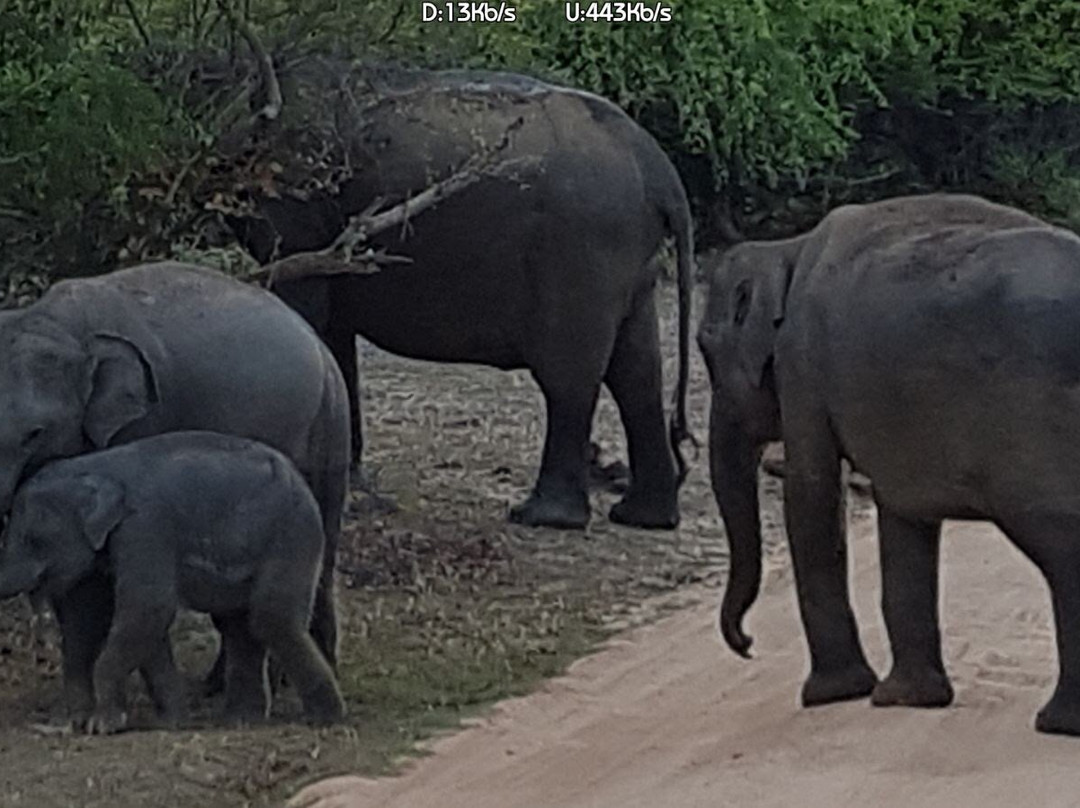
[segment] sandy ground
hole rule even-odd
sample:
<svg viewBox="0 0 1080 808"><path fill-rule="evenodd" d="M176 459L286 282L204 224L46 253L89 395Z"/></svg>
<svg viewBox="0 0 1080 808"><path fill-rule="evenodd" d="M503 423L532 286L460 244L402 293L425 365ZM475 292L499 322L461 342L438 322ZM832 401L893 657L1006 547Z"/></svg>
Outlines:
<svg viewBox="0 0 1080 808"><path fill-rule="evenodd" d="M1032 730L1033 715L1052 690L1056 669L1049 601L1038 573L993 527L978 523L949 524L944 548L943 613L947 662L957 690L957 702L947 710L873 709L865 701L806 710L797 708L796 697L807 662L787 565L773 565L763 597L751 613L748 628L755 637L756 659L744 661L722 647L714 630L714 607L701 605L624 636L536 694L501 704L487 720L432 745L433 753L398 777L379 781L345 777L317 783L299 794L289 805L324 808L521 808L541 806L604 808L720 806L980 806L1080 806L1080 740L1040 735ZM889 660L877 603L879 586L873 512L864 508L852 516L856 605L868 654L882 674Z"/></svg>

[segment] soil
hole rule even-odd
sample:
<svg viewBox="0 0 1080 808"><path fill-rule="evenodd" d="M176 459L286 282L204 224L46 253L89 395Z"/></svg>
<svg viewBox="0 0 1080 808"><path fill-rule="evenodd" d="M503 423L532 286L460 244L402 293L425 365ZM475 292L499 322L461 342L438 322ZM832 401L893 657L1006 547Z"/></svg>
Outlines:
<svg viewBox="0 0 1080 808"><path fill-rule="evenodd" d="M602 652L581 661L536 694L501 704L491 717L464 732L431 745L432 754L399 778L376 780L348 776L314 784L289 803L290 808L529 808L542 805L562 808L837 807L1004 808L1025 805L1070 808L1080 805L1079 740L1034 733L1033 714L1049 696L1057 673L1048 593L1037 571L992 527L982 522L947 525L943 557L944 648L957 695L954 705L945 709L873 708L863 701L800 710L796 698L806 667L806 653L787 564L773 565L762 598L751 613L749 628L755 638L756 659L745 662L723 647L716 636L714 604L704 604L625 635ZM871 662L884 674L888 661L880 612L874 511L865 501L850 514L856 611Z"/></svg>
<svg viewBox="0 0 1080 808"><path fill-rule="evenodd" d="M394 770L424 739L480 712L497 699L527 693L616 631L651 621L674 608L710 599L726 565L726 547L708 483L706 454L689 455L691 470L681 496L682 525L676 531L641 531L613 525L605 518L618 486L603 483L594 494L594 520L586 532L523 528L507 524L506 509L527 494L537 468L544 426L541 396L526 372L506 373L484 367L411 361L362 346L367 467L397 508L387 513L380 501L354 489L343 538L339 568L339 605L343 630L340 678L351 716L344 726L315 731L298 722L299 708L289 690L279 695L271 724L252 728L222 728L214 719L220 704L198 698L197 678L215 654L216 640L206 621L185 614L174 629L180 663L192 679L192 720L179 731L153 730L144 697L135 707L136 730L107 738L74 736L64 732L56 630L47 617L36 621L21 600L0 606L0 805L132 808L149 804L210 807L274 805L306 783L339 773L381 774ZM605 392L596 418L594 438L607 465L626 457L615 406ZM661 286L666 380L670 389L676 377L675 294L670 282ZM704 441L709 397L703 368L695 349L689 408L692 430ZM764 477L762 493L770 549L780 541L779 481Z"/></svg>

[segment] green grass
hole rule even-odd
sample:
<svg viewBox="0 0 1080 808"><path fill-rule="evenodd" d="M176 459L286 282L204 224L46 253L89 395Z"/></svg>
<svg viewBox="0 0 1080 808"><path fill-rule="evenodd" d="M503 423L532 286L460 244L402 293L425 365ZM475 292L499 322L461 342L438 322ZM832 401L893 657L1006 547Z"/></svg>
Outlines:
<svg viewBox="0 0 1080 808"><path fill-rule="evenodd" d="M416 744L477 714L500 699L527 693L543 680L563 672L572 661L592 650L605 635L591 604L562 597L493 592L478 588L468 591L428 591L415 595L398 593L361 593L345 623L351 640L339 666L339 680L355 722L365 735L365 747L352 762L351 770L364 774L387 773L401 757L416 753Z"/></svg>

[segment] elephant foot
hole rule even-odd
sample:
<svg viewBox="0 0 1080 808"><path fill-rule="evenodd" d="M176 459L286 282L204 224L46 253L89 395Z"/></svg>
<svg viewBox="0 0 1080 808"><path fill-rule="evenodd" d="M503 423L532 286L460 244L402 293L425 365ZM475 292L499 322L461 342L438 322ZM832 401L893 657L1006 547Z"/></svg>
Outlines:
<svg viewBox="0 0 1080 808"><path fill-rule="evenodd" d="M68 709L66 716L66 725L72 732L88 734L87 728L91 721L94 711L92 707L74 709Z"/></svg>
<svg viewBox="0 0 1080 808"><path fill-rule="evenodd" d="M367 517L374 517L393 514L399 512L399 505L393 497L380 492L378 485L378 472L365 465L355 463L350 468L350 477L353 494L348 505L349 512L355 515Z"/></svg>
<svg viewBox="0 0 1080 808"><path fill-rule="evenodd" d="M1035 722L1035 729L1041 733L1080 736L1080 699L1073 695L1062 695L1059 689L1048 703L1038 712Z"/></svg>
<svg viewBox="0 0 1080 808"><path fill-rule="evenodd" d="M183 721L186 716L182 713L174 713L155 717L154 727L159 730L170 731L175 731L179 729Z"/></svg>
<svg viewBox="0 0 1080 808"><path fill-rule="evenodd" d="M237 700L236 702L227 704L224 711L225 721L231 725L240 727L256 725L263 723L267 720L269 713L269 706L260 700Z"/></svg>
<svg viewBox="0 0 1080 808"><path fill-rule="evenodd" d="M155 698L155 716L154 725L158 728L172 730L177 729L188 716L187 699L182 690L178 690L159 700Z"/></svg>
<svg viewBox="0 0 1080 808"><path fill-rule="evenodd" d="M871 703L878 707L895 706L930 708L945 707L952 703L954 696L953 688L946 674L942 671L924 671L905 673L899 673L894 670L887 678L876 685L871 695Z"/></svg>
<svg viewBox="0 0 1080 808"><path fill-rule="evenodd" d="M313 704L305 706L306 721L310 725L320 727L330 726L339 723L345 718L346 710L344 703L339 695L335 692L334 694L321 697Z"/></svg>
<svg viewBox="0 0 1080 808"><path fill-rule="evenodd" d="M609 519L614 523L640 528L668 530L673 529L679 524L680 517L676 497L671 497L659 502L655 497L649 500L628 495L612 507L609 513Z"/></svg>
<svg viewBox="0 0 1080 808"><path fill-rule="evenodd" d="M87 681L80 681L76 684L69 682L66 697L65 717L72 728L78 731L83 731L87 723L94 712L96 703L91 684Z"/></svg>
<svg viewBox="0 0 1080 808"><path fill-rule="evenodd" d="M871 694L878 682L876 675L866 663L862 662L841 670L825 672L813 671L803 685L801 699L803 707L809 707L863 698Z"/></svg>
<svg viewBox="0 0 1080 808"><path fill-rule="evenodd" d="M129 718L125 710L100 710L89 716L81 730L88 735L109 735L118 733L127 728Z"/></svg>
<svg viewBox="0 0 1080 808"><path fill-rule="evenodd" d="M542 526L563 529L583 529L587 524L591 515L587 498L557 498L534 493L524 502L511 508L509 514L509 522L527 526Z"/></svg>
<svg viewBox="0 0 1080 808"><path fill-rule="evenodd" d="M261 723L267 719L270 713L270 681L268 676L260 681L261 677L243 676L238 675L229 679L225 694L224 715L226 721L235 725L249 725Z"/></svg>
<svg viewBox="0 0 1080 808"><path fill-rule="evenodd" d="M391 496L361 489L358 494L354 495L348 506L349 514L366 518L383 516L395 514L400 510L397 500Z"/></svg>

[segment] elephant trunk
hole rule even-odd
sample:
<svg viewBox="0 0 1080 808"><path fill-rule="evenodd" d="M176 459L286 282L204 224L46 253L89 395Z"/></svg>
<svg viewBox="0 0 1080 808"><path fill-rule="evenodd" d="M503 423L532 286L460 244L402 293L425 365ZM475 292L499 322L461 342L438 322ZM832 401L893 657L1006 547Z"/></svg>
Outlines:
<svg viewBox="0 0 1080 808"><path fill-rule="evenodd" d="M24 465L20 464L9 463L0 465L0 517L8 514L11 508L15 493L23 474Z"/></svg>
<svg viewBox="0 0 1080 808"><path fill-rule="evenodd" d="M40 565L27 561L4 563L0 571L0 600L5 600L25 592L31 592L38 588L40 581Z"/></svg>
<svg viewBox="0 0 1080 808"><path fill-rule="evenodd" d="M729 577L722 601L719 622L721 634L729 647L741 656L748 658L752 639L742 631L742 620L759 593L762 573L762 544L757 482L757 468L761 449L740 425L723 412L714 397L711 413L709 445L711 482L728 537L730 560Z"/></svg>

